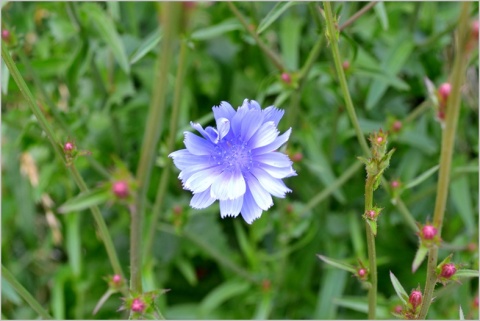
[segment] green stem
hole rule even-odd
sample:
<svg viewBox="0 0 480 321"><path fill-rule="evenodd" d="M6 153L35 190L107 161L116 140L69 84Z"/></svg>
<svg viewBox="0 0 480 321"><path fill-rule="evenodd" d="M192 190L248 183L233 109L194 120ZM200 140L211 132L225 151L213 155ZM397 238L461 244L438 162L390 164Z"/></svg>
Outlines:
<svg viewBox="0 0 480 321"><path fill-rule="evenodd" d="M404 218L407 223L408 226L414 230L412 231L418 232L419 230L418 226L416 225L415 220L403 201L402 201L399 196L392 201L396 207L397 209Z"/></svg>
<svg viewBox="0 0 480 321"><path fill-rule="evenodd" d="M186 68L188 43L185 39L181 43L176 79L175 84L175 89L173 101L173 108L170 120L170 131L167 146L167 154L170 154L174 149L180 111L185 73ZM156 230L156 226L161 213L164 198L170 174L171 162L170 159L165 166L161 179L154 206L152 212L152 216L146 242L145 249L146 253L151 253L154 238Z"/></svg>
<svg viewBox="0 0 480 321"><path fill-rule="evenodd" d="M351 97L349 92L347 83L344 71L342 67L342 59L339 50L336 36L337 32L333 18L332 13L330 2L324 2L325 14L326 21L330 44L335 65L341 88L342 93L345 100L346 109L354 127L356 135L365 155L370 155L370 151L366 140L361 130L355 111Z"/></svg>
<svg viewBox="0 0 480 321"><path fill-rule="evenodd" d="M404 120L405 123L409 123L412 122L422 114L429 108L431 104L429 100L425 100L415 108L414 109Z"/></svg>
<svg viewBox="0 0 480 321"><path fill-rule="evenodd" d="M34 310L44 319L52 320L53 318L49 314L33 296L19 283L11 272L2 265L1 268L2 277L5 278L16 291L30 306ZM3 50L3 45L2 48Z"/></svg>
<svg viewBox="0 0 480 321"><path fill-rule="evenodd" d="M163 123L163 118L166 102L166 96L168 85L168 73L175 43L175 36L178 24L177 13L177 4L170 2L162 3L161 17L164 33L161 48L161 54L158 55L157 68L155 75L153 90L153 95L147 118L147 122L136 176L139 188L136 200L136 208L132 213L130 254L131 280L130 289L135 292L142 292L142 280L141 276L142 256L142 228L145 208L146 196L149 184L157 146Z"/></svg>
<svg viewBox="0 0 480 321"><path fill-rule="evenodd" d="M368 222L366 222L366 233L368 254L369 266L370 281L371 285L369 289L368 296L368 318L372 320L375 319L376 310L377 292L377 278L378 280L377 271L376 255L375 242L375 237ZM373 195L375 180L375 176L368 175L366 182L365 189L365 213L373 208Z"/></svg>
<svg viewBox="0 0 480 321"><path fill-rule="evenodd" d="M269 57L272 62L281 73L287 70L283 65L282 61L260 38L253 28L251 28L242 14L232 2L226 2L231 10L239 20L244 27L247 32L253 37L257 44L264 53Z"/></svg>
<svg viewBox="0 0 480 321"><path fill-rule="evenodd" d="M10 55L5 44L2 44L2 57L23 96L26 100L28 105L37 119L41 127L45 132L52 145L55 152L72 175L81 192L86 192L88 189L84 181L76 169L74 165L67 166L64 154L60 146L55 137L53 130L38 106L24 80L17 68ZM95 206L90 208L97 224L114 272L122 276L124 275L121 267L111 238L104 220L98 207Z"/></svg>
<svg viewBox="0 0 480 321"><path fill-rule="evenodd" d="M451 78L452 90L447 102L447 109L445 127L443 132L440 159L439 178L438 178L436 198L433 220L433 224L438 230L438 237L441 237L441 233L442 229L448 193L452 158L460 110L461 87L465 79L465 75L468 61L468 53L466 50L466 45L470 35L469 22L470 2L463 2L460 16L456 42L456 53ZM424 292L424 297L422 307L419 315L419 319L425 319L431 303L437 277L435 271L438 258L438 248L434 247L429 250L427 272L427 277Z"/></svg>

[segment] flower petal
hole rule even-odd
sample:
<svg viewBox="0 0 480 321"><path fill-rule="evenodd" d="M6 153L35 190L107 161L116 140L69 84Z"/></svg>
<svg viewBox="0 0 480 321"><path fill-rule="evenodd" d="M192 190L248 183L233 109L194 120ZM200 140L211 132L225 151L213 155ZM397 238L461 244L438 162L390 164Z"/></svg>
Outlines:
<svg viewBox="0 0 480 321"><path fill-rule="evenodd" d="M184 188L190 190L196 194L207 190L218 177L222 170L221 166L217 166L200 171L196 172L187 179L184 184Z"/></svg>
<svg viewBox="0 0 480 321"><path fill-rule="evenodd" d="M264 116L264 122L271 121L272 121L275 123L276 127L284 114L284 110L278 109L274 106L269 106L263 110Z"/></svg>
<svg viewBox="0 0 480 321"><path fill-rule="evenodd" d="M222 118L219 118L216 120L219 137L220 140L227 135L230 130L230 121L226 118Z"/></svg>
<svg viewBox="0 0 480 321"><path fill-rule="evenodd" d="M207 207L211 205L216 200L210 196L210 190L208 187L208 189L200 193L194 194L190 202L190 206L193 208L198 209L202 209Z"/></svg>
<svg viewBox="0 0 480 321"><path fill-rule="evenodd" d="M181 171L178 177L184 183L194 174L197 172L201 171L218 166L218 165L214 163L207 162L205 163L198 163L194 165L188 167Z"/></svg>
<svg viewBox="0 0 480 321"><path fill-rule="evenodd" d="M257 179L263 188L269 193L277 197L284 198L286 193L292 192L283 182L282 180L273 177L263 170L259 168L251 168L251 172Z"/></svg>
<svg viewBox="0 0 480 321"><path fill-rule="evenodd" d="M243 140L247 142L257 131L259 129L263 122L263 116L261 112L261 111L254 110L250 110L245 116L242 121L241 128L241 132L240 136Z"/></svg>
<svg viewBox="0 0 480 321"><path fill-rule="evenodd" d="M254 149L260 147L265 146L273 142L277 137L279 133L273 121L270 121L263 124L256 132L251 138L248 142L250 148Z"/></svg>
<svg viewBox="0 0 480 321"><path fill-rule="evenodd" d="M258 110L261 111L261 107L259 103L258 102L254 100L250 100L250 109Z"/></svg>
<svg viewBox="0 0 480 321"><path fill-rule="evenodd" d="M275 178L283 179L284 178L293 176L297 176L295 170L293 170L292 166L282 167L277 167L265 164L266 163L259 163L258 166L268 173L270 175Z"/></svg>
<svg viewBox="0 0 480 321"><path fill-rule="evenodd" d="M241 211L241 214L245 221L249 224L251 224L254 220L259 218L260 217L262 213L262 209L258 206L253 197L249 189L250 188L247 188L243 199L243 203Z"/></svg>
<svg viewBox="0 0 480 321"><path fill-rule="evenodd" d="M230 125L234 135L238 136L237 137L241 135L241 128L243 120L243 119L248 112L249 111L248 107L244 106L242 106L237 109L237 111L235 115L231 120L231 125Z"/></svg>
<svg viewBox="0 0 480 321"><path fill-rule="evenodd" d="M215 119L224 118L231 120L233 120L232 119L236 113L234 109L228 102L222 101L220 105L217 107L213 107L212 110L214 114Z"/></svg>
<svg viewBox="0 0 480 321"><path fill-rule="evenodd" d="M217 179L213 182L211 190L211 196L217 199L222 200L232 200L237 198L241 196L245 193L246 187L246 183L241 171L238 169L232 172L228 171L225 171L219 175Z"/></svg>
<svg viewBox="0 0 480 321"><path fill-rule="evenodd" d="M288 156L282 153L278 152L270 152L263 154L259 155L255 155L252 157L254 161L272 166L281 168L285 167L289 167L292 165L292 161L288 158Z"/></svg>
<svg viewBox="0 0 480 321"><path fill-rule="evenodd" d="M242 208L244 196L243 195L233 200L219 200L220 206L221 217L224 218L225 216L229 216L236 217L238 216Z"/></svg>
<svg viewBox="0 0 480 321"><path fill-rule="evenodd" d="M213 143L217 143L219 139L217 131L212 127L208 127L204 130L202 126L198 123L196 123L190 122L191 126L199 132L204 138L209 140Z"/></svg>
<svg viewBox="0 0 480 321"><path fill-rule="evenodd" d="M291 127L290 129L280 136L279 136L271 143L262 147L257 148L252 150L252 153L256 155L274 151L276 150L289 140L287 139L289 139L291 132Z"/></svg>
<svg viewBox="0 0 480 321"><path fill-rule="evenodd" d="M200 155L202 156L191 154L187 149L183 149L171 153L171 154L168 156L172 158L175 165L178 169L183 170L191 166L200 164L204 164L209 163L210 156Z"/></svg>
<svg viewBox="0 0 480 321"><path fill-rule="evenodd" d="M195 155L209 155L213 152L214 148L214 144L190 132L185 132L185 137L184 142L189 152Z"/></svg>
<svg viewBox="0 0 480 321"><path fill-rule="evenodd" d="M249 174L245 175L245 179L247 183L253 197L256 203L262 210L266 210L272 206L273 205L273 201L271 196L262 186L259 182L252 174L248 173Z"/></svg>

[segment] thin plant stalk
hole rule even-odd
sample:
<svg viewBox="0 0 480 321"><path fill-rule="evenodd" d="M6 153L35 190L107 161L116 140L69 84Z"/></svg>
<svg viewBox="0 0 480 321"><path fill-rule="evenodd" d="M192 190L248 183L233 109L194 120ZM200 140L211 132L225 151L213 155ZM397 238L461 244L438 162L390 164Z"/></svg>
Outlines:
<svg viewBox="0 0 480 321"><path fill-rule="evenodd" d="M355 111L351 97L349 93L346 79L345 74L343 71L341 58L336 37L337 31L333 17L330 2L326 1L324 4L325 12L325 16L329 38L329 44L331 48L333 57L339 80L342 93L345 100L346 109L354 127L355 132L363 151L366 155L370 155L370 151L366 140L361 130Z"/></svg>
<svg viewBox="0 0 480 321"><path fill-rule="evenodd" d="M175 43L175 36L178 23L176 8L178 4L170 2L163 2L161 10L161 18L164 32L161 47L161 54L158 55L157 68L154 79L153 94L147 118L147 122L138 166L136 176L139 188L136 200L135 208L131 214L131 231L130 260L131 274L130 287L131 291L142 293L142 279L141 275L142 267L142 232L147 190L150 182L150 178L156 152L157 144L159 140L163 122L163 117L165 112L166 96L168 85L168 72L171 62L173 51L172 49Z"/></svg>
<svg viewBox="0 0 480 321"><path fill-rule="evenodd" d="M182 98L183 83L184 81L187 62L188 43L186 39L181 42L177 73L176 77L174 93L172 114L170 120L170 131L167 146L167 154L171 153L174 148L178 125L178 121L179 117ZM157 229L156 226L160 216L171 169L171 162L168 161L163 171L158 191L152 212L152 216L145 246L145 253L151 253L154 237Z"/></svg>
<svg viewBox="0 0 480 321"><path fill-rule="evenodd" d="M368 318L371 320L375 319L376 313L377 291L377 284L378 280L376 259L375 236L370 226L366 221L366 234L368 254L370 282L370 285L368 293ZM375 176L369 175L367 177L365 188L365 213L373 208L373 195L375 180L376 180Z"/></svg>
<svg viewBox="0 0 480 321"><path fill-rule="evenodd" d="M6 279L7 281L15 290L27 303L30 307L34 310L44 319L53 320L52 316L47 312L35 298L31 295L29 291L24 288L17 280L11 272L6 268L5 268L2 263L1 270L2 277Z"/></svg>
<svg viewBox="0 0 480 321"><path fill-rule="evenodd" d="M38 106L31 92L25 82L9 53L6 45L2 43L2 57L25 100L35 116L41 127L43 129L52 145L55 152L72 175L81 192L88 192L88 187L74 165L73 163L68 165L59 143L58 143L53 130ZM115 274L120 274L123 278L124 274L120 264L110 235L100 211L95 205L90 208L97 224L101 237L103 241L111 264Z"/></svg>
<svg viewBox="0 0 480 321"><path fill-rule="evenodd" d="M260 38L256 32L249 26L245 18L235 5L231 1L227 2L230 9L235 15L239 20L244 27L247 32L252 36L261 50L267 55L278 70L281 72L288 70L284 66L281 60L276 53L271 50Z"/></svg>
<svg viewBox="0 0 480 321"><path fill-rule="evenodd" d="M377 3L377 1L372 1L363 7L349 18L348 20L339 27L339 31L342 31L349 26L369 10L374 7Z"/></svg>
<svg viewBox="0 0 480 321"><path fill-rule="evenodd" d="M470 32L469 25L470 21L469 17L470 7L470 2L463 2L460 15L458 31L456 34L456 53L451 78L452 90L447 102L445 127L442 134L442 138L439 173L437 186L436 199L433 220L433 225L438 229L438 237L441 237L443 223L448 195L451 167L454 145L460 110L461 88L465 80L466 69L468 62L468 54L466 46ZM425 319L432 301L433 293L437 279L436 269L438 258L438 247L432 247L429 251L428 256L427 277L423 295L424 297L419 317L419 319Z"/></svg>

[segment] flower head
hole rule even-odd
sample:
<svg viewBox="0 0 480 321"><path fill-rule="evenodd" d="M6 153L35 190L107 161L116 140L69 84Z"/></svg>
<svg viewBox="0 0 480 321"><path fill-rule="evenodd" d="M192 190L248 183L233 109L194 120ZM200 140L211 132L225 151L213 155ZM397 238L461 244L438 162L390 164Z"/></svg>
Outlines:
<svg viewBox="0 0 480 321"><path fill-rule="evenodd" d="M457 269L454 263L447 263L447 264L443 264L441 267L441 271L440 276L441 277L448 279L450 278L456 273Z"/></svg>
<svg viewBox="0 0 480 321"><path fill-rule="evenodd" d="M129 190L128 183L125 181L121 180L119 181L115 181L112 185L112 190L115 196L119 198L125 198L129 196Z"/></svg>
<svg viewBox="0 0 480 321"><path fill-rule="evenodd" d="M184 189L194 192L189 206L199 209L209 207L214 201L219 200L221 217L230 216L237 217L240 213L245 221L250 224L256 219L260 217L262 213L273 205L272 196L284 198L286 193L292 191L282 182L283 178L297 175L287 155L277 151L289 138L291 129L279 136L277 125L285 112L272 106L262 109L256 101L245 99L242 106L235 110L228 102L222 102L219 107L214 107L213 111L217 127L208 127L204 129L200 124L191 122L191 126L201 134L203 138L189 132L185 132L185 144L186 148L170 154L177 168L181 170L179 177L182 181Z"/></svg>
<svg viewBox="0 0 480 321"><path fill-rule="evenodd" d="M421 291L417 290L413 290L410 295L409 298L409 302L414 310L421 304L422 300L422 295Z"/></svg>
<svg viewBox="0 0 480 321"><path fill-rule="evenodd" d="M430 225L424 225L421 231L422 236L427 240L432 240L437 234L437 230L434 226Z"/></svg>

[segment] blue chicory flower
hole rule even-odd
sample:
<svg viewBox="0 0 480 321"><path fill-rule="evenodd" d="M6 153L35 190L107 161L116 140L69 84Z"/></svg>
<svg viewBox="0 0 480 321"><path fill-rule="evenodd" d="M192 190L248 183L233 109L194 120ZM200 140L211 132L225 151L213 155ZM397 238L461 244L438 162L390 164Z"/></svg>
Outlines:
<svg viewBox="0 0 480 321"><path fill-rule="evenodd" d="M212 108L216 122L217 128L209 127L204 129L200 124L191 122L191 126L201 134L202 138L190 132L185 132L185 142L186 149L179 150L170 154L177 168L181 170L179 177L183 184L184 189L194 192L189 206L198 209L206 208L211 205L214 201L219 200L221 217L231 216L235 217L241 214L245 221L250 224L256 219L260 217L263 211L271 207L273 203L271 195L282 198L291 190L283 183L282 179L296 174L292 167L292 163L288 156L276 150L288 140L291 132L291 128L280 136L276 126L285 112L272 106L262 109L256 101L245 99L242 106L236 111L229 103L223 102L217 107Z"/></svg>

